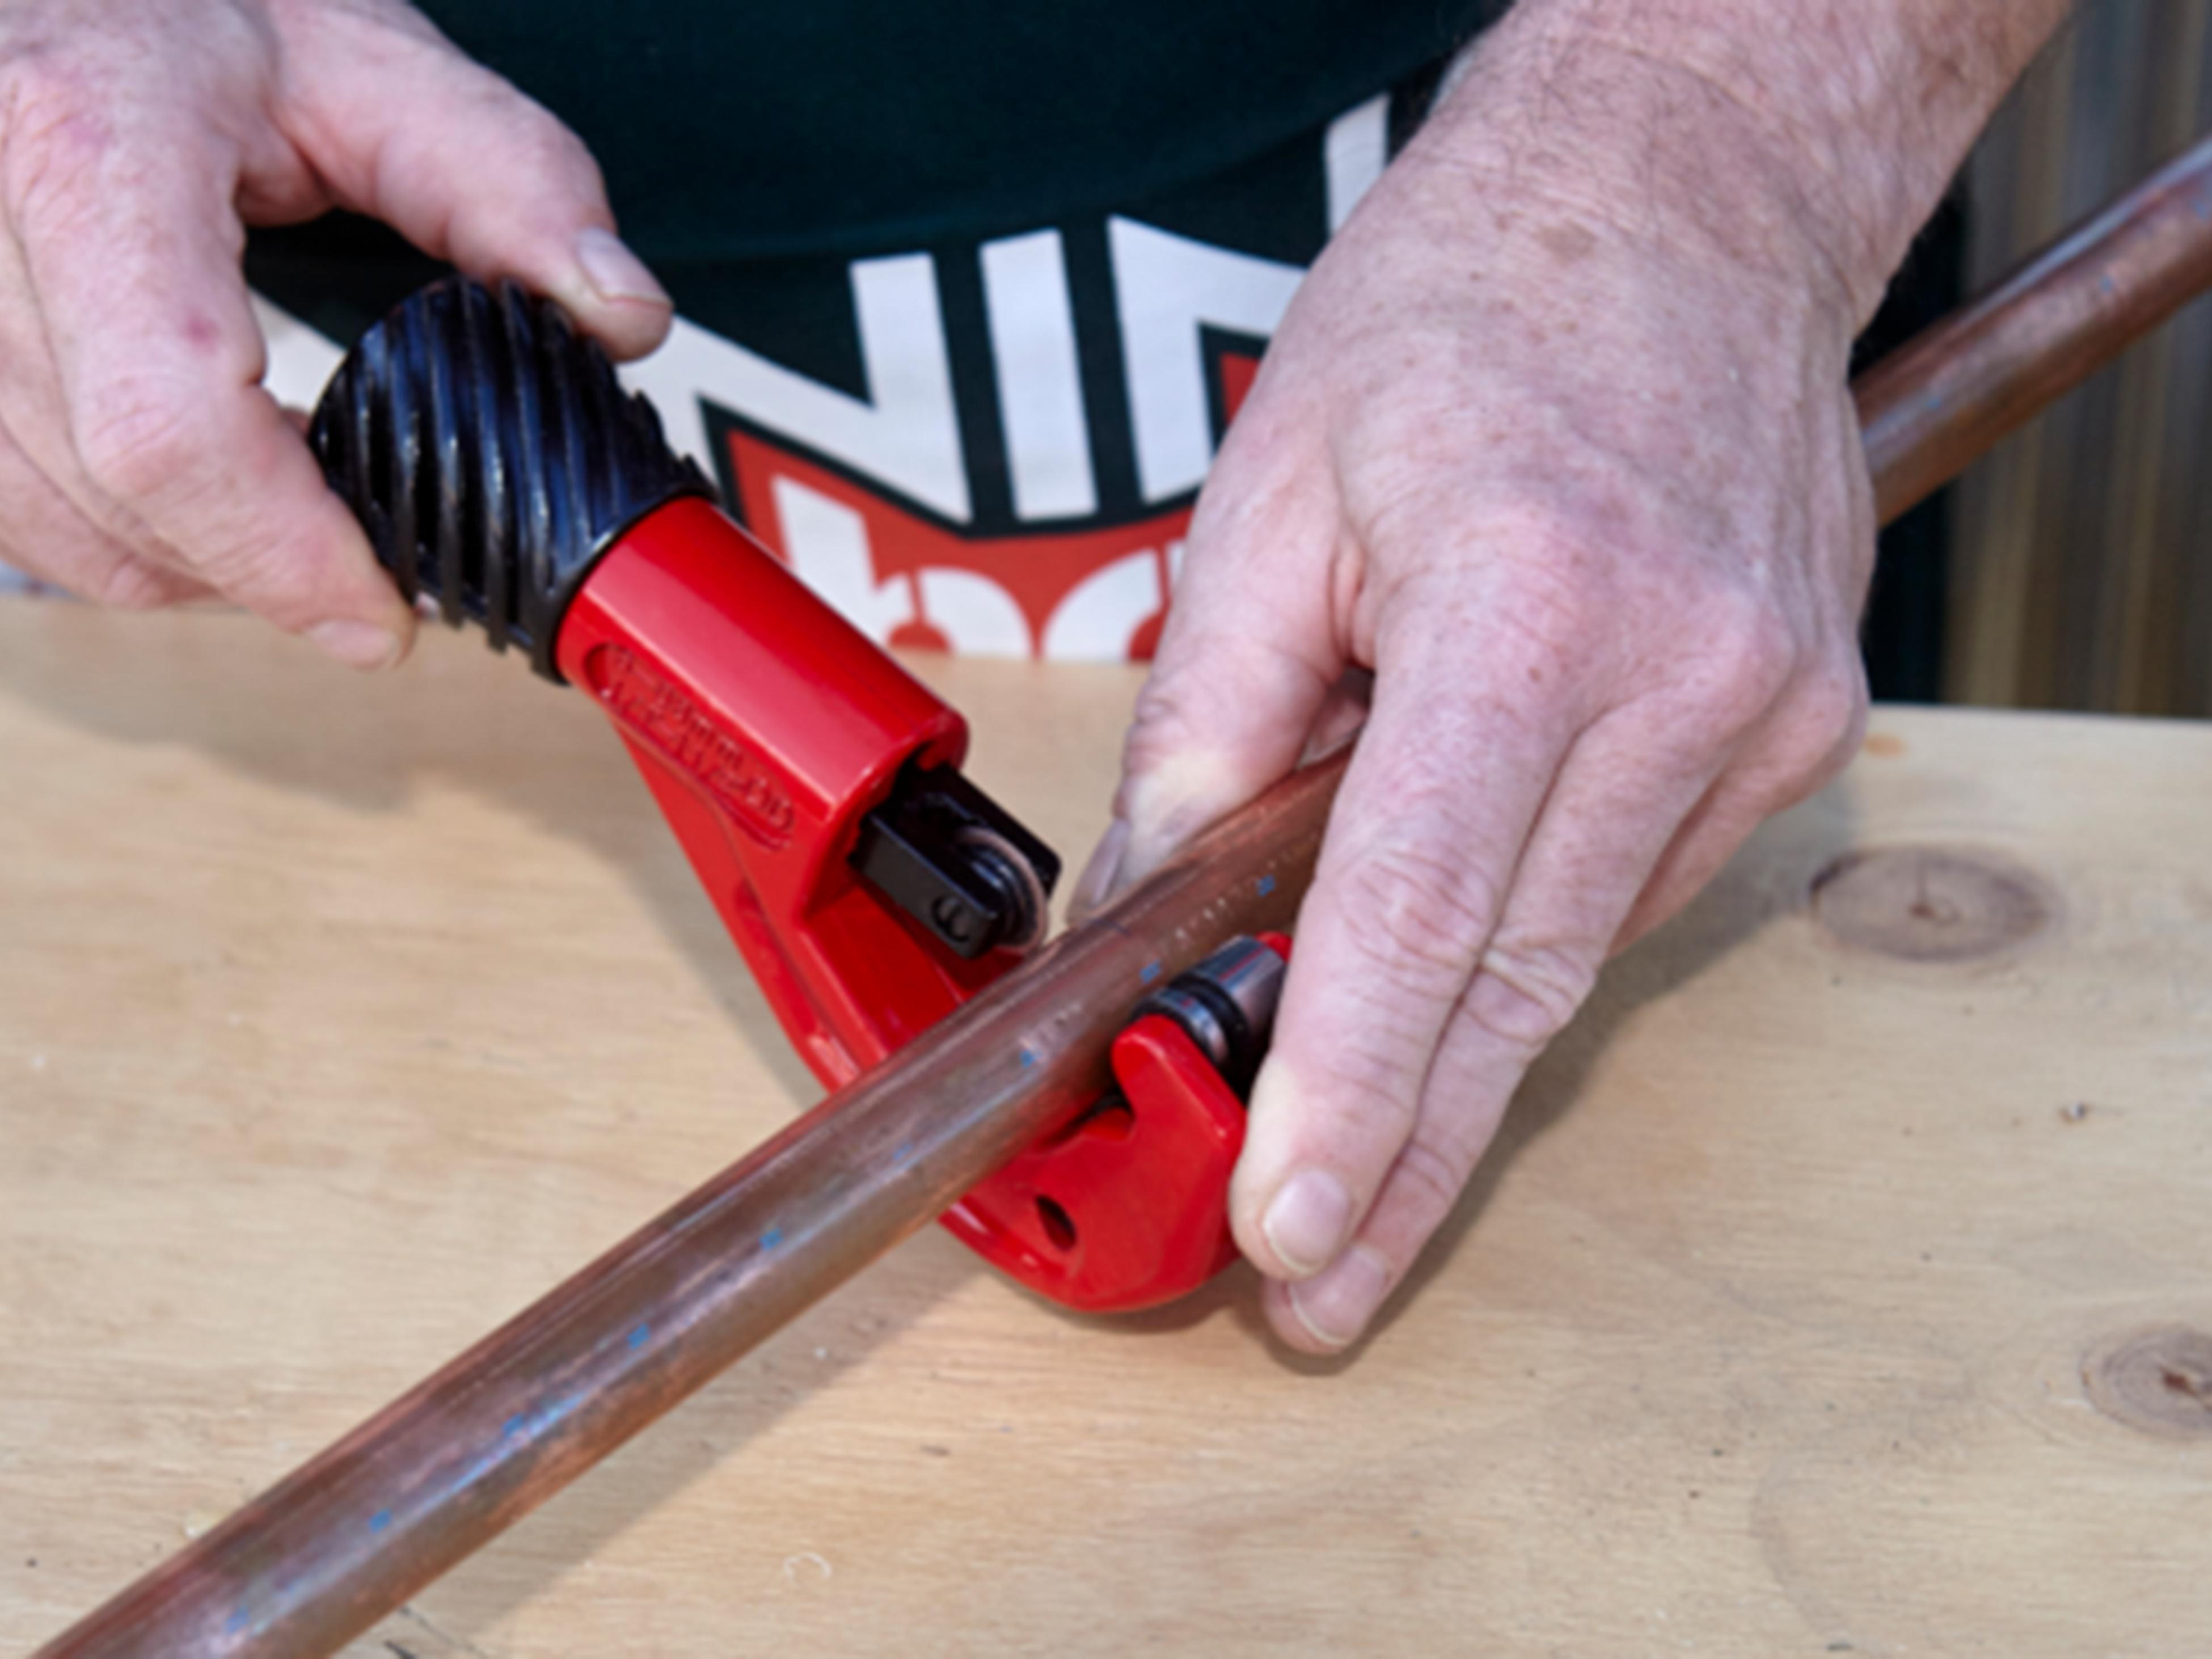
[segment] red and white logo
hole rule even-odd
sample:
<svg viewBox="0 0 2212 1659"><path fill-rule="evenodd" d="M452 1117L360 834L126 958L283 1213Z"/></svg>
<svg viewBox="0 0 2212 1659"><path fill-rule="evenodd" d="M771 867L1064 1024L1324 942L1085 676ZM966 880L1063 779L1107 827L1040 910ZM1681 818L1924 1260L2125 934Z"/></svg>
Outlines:
<svg viewBox="0 0 2212 1659"><path fill-rule="evenodd" d="M1195 494L1304 270L1119 216L1105 221L1100 279L1086 289L1071 279L1070 231L1045 228L951 253L918 252L853 261L846 269L865 396L807 377L761 353L680 319L665 348L623 375L659 406L672 441L714 470L733 513L843 614L879 641L979 654L1103 660L1148 657L1158 637ZM1332 123L1322 148L1328 228L1334 229L1383 167L1388 99L1375 98ZM982 320L969 333L948 326L940 259L975 259ZM994 408L981 441L955 387L981 388Z"/></svg>

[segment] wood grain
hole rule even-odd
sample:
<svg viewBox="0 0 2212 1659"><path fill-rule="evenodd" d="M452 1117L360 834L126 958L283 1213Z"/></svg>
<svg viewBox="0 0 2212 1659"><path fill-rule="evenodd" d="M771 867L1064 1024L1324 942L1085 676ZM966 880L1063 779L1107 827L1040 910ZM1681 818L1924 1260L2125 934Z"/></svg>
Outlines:
<svg viewBox="0 0 2212 1659"><path fill-rule="evenodd" d="M1957 702L2203 715L2212 708L2212 504L2202 458L2212 414L2212 306L2193 306L1967 471L1955 494L1944 695ZM1969 246L1968 292L1978 292L2069 222L2127 187L2212 127L2212 5L2206 0L2130 0L2130 3L2079 6L1992 123L1965 172Z"/></svg>
<svg viewBox="0 0 2212 1659"><path fill-rule="evenodd" d="M1351 1361L1321 1365L1269 1348L1240 1274L1187 1306L1139 1321L1077 1321L1030 1301L933 1233L902 1249L355 1649L403 1656L1201 1650L2188 1654L2212 1619L2212 1437L2190 1431L2212 1316L2202 1201L2212 1166L2212 732L2148 723L1883 710L1868 753L1838 787L1771 826L1692 914L1613 966L1594 1006L1541 1067L1419 1287ZM358 682L234 617L132 618L18 601L0 613L0 1647L32 1646L812 1098L626 762L591 711L462 640L435 638L404 674ZM1073 855L1100 821L1131 674L943 663L927 669L975 719L977 776ZM1809 898L1816 878L1856 852L2027 875L2050 904L2027 937L1924 960L1839 939Z"/></svg>

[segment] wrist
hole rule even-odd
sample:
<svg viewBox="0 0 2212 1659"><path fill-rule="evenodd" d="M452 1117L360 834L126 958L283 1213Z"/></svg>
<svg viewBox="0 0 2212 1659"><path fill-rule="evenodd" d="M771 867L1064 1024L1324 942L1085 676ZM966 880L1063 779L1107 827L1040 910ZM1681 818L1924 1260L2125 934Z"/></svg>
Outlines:
<svg viewBox="0 0 2212 1659"><path fill-rule="evenodd" d="M1816 304L1838 310L1854 331L1870 317L1888 279L1999 97L2068 5L2062 0L1526 0L1468 51L1449 79L1422 140L1508 192L1565 198L1629 230L1708 249L1763 279L1802 287Z"/></svg>

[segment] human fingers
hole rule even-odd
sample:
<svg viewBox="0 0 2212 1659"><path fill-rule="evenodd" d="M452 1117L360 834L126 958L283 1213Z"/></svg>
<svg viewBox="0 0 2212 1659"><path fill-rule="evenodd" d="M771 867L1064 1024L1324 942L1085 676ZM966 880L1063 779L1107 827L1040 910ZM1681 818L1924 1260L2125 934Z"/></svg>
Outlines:
<svg viewBox="0 0 2212 1659"><path fill-rule="evenodd" d="M1578 737L1547 794L1486 940L1433 1035L1411 1041L1388 1098L1378 1101L1313 1088L1300 1048L1291 1048L1291 1067L1255 1090L1246 1158L1231 1198L1241 1238L1253 1235L1264 1249L1280 1234L1265 1226L1270 1194L1318 1169L1337 1180L1349 1196L1347 1236L1331 1255L1267 1292L1271 1322L1285 1342L1311 1352L1336 1352L1357 1339L1456 1201L1493 1137L1528 1066L1578 1010L1595 981L1613 937L1674 830L1729 757L1728 744L1683 741L1673 752L1655 752L1648 724L1634 714L1605 718ZM1286 989L1278 1033L1300 1032L1315 1006L1343 993L1311 972L1310 927L1303 927L1292 969L1310 969L1305 983Z"/></svg>
<svg viewBox="0 0 2212 1659"><path fill-rule="evenodd" d="M1475 581L1468 593L1412 595L1380 633L1373 707L1333 810L1315 878L1297 918L1297 942L1270 1054L1254 1091L1246 1146L1231 1187L1231 1214L1240 1246L1265 1274L1286 1280L1315 1275L1340 1255L1414 1127L1436 1048L1504 915L1528 836L1590 712L1554 644L1543 631L1505 620L1520 614L1497 586Z"/></svg>
<svg viewBox="0 0 2212 1659"><path fill-rule="evenodd" d="M1333 495L1316 470L1295 465L1296 451L1271 430L1267 403L1256 395L1224 446L1194 520L1182 577L1125 744L1114 820L1076 885L1071 912L1079 921L1121 888L1143 878L1199 830L1253 798L1293 768L1311 743L1348 731L1358 714L1330 616L1327 566L1338 520Z"/></svg>
<svg viewBox="0 0 2212 1659"><path fill-rule="evenodd" d="M0 519L0 563L99 604L122 609L147 609L209 597L210 589L188 575L146 561L96 528L33 465L3 428L0 427L0 500L6 507Z"/></svg>
<svg viewBox="0 0 2212 1659"><path fill-rule="evenodd" d="M1839 774L1858 750L1865 732L1869 703L1864 667L1856 651L1845 651L1770 721L1770 731L1748 746L1756 757L1723 775L1687 817L1657 864L1612 945L1615 953L1625 950L1680 912L1709 884L1764 820L1811 796Z"/></svg>
<svg viewBox="0 0 2212 1659"><path fill-rule="evenodd" d="M237 262L243 232L233 210L242 150L230 133L188 104L70 111L82 92L64 82L40 94L52 101L42 119L13 126L0 181L15 238L0 249L11 357L3 392L9 425L27 457L89 523L146 565L185 574L357 666L396 662L411 635L414 618L376 566L360 529L328 489L307 447L260 384L265 354Z"/></svg>
<svg viewBox="0 0 2212 1659"><path fill-rule="evenodd" d="M557 301L617 358L643 355L665 337L673 314L666 293L617 234L600 172L581 142L559 120L505 80L465 57L410 9L392 4L330 9L289 3L279 9L287 19L288 78L276 116L343 205L387 222L425 250L485 280L507 276Z"/></svg>
<svg viewBox="0 0 2212 1659"><path fill-rule="evenodd" d="M1576 741L1530 835L1496 927L1436 1042L1409 1125L1394 1146L1393 1123L1282 1113L1255 1091L1250 1185L1264 1193L1268 1172L1316 1164L1352 1170L1350 1190L1375 1193L1346 1248L1323 1268L1268 1292L1272 1323L1287 1342L1316 1352L1334 1352L1356 1340L1463 1191L1530 1065L1579 1010L1634 913L1680 848L1694 849L1667 876L1682 902L1760 818L1817 787L1850 751L1864 699L1856 664L1812 662L1785 627L1754 620L1732 632L1726 624L1701 629L1714 670L1627 703L1600 717ZM1241 1231L1256 1231L1258 1197L1231 1194ZM1290 1000L1308 987L1287 987L1280 1030L1297 1030L1304 1017ZM1363 1172L1380 1172L1370 1190L1359 1185Z"/></svg>

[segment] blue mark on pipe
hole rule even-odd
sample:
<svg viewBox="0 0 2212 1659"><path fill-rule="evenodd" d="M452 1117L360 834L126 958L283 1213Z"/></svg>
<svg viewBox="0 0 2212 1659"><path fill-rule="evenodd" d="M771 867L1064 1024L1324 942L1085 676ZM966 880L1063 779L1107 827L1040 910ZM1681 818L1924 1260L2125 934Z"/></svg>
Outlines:
<svg viewBox="0 0 2212 1659"><path fill-rule="evenodd" d="M231 1613L225 1623L226 1634L233 1634L244 1631L249 1623L247 1611L242 1606Z"/></svg>
<svg viewBox="0 0 2212 1659"><path fill-rule="evenodd" d="M1140 973L1140 982L1149 985L1160 975L1161 967L1158 960L1146 964Z"/></svg>
<svg viewBox="0 0 2212 1659"><path fill-rule="evenodd" d="M1258 895L1262 897L1267 896L1274 891L1276 885L1276 879L1271 873L1259 878L1256 885Z"/></svg>
<svg viewBox="0 0 2212 1659"><path fill-rule="evenodd" d="M553 1401L510 1417L502 1426L502 1437L537 1437L550 1430L557 1428L569 1413L574 1402L571 1398Z"/></svg>
<svg viewBox="0 0 2212 1659"><path fill-rule="evenodd" d="M761 1234L758 1242L760 1249L773 1251L781 1243L784 1235L781 1226L771 1226Z"/></svg>
<svg viewBox="0 0 2212 1659"><path fill-rule="evenodd" d="M649 1323L641 1323L629 1333L627 1341L628 1347L634 1351L642 1347L650 1338L651 1329Z"/></svg>
<svg viewBox="0 0 2212 1659"><path fill-rule="evenodd" d="M1037 1055L1034 1051L1025 1047L1020 1050L1019 1063L1024 1069L1032 1068L1037 1062Z"/></svg>
<svg viewBox="0 0 2212 1659"><path fill-rule="evenodd" d="M499 1438L483 1450L457 1476L458 1486L470 1486L518 1453L518 1443L533 1442L558 1429L580 1401L574 1395L550 1401L510 1417L502 1424Z"/></svg>
<svg viewBox="0 0 2212 1659"><path fill-rule="evenodd" d="M380 1510L372 1517L369 1525L372 1534L380 1534L390 1527L393 1518L392 1510L387 1508Z"/></svg>

